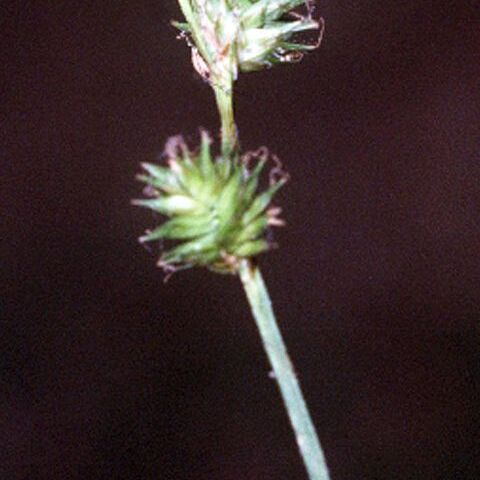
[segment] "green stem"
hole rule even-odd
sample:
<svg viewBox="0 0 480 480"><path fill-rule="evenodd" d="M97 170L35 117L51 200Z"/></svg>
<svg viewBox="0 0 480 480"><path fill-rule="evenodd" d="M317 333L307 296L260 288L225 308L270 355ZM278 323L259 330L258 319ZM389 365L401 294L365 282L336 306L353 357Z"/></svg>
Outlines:
<svg viewBox="0 0 480 480"><path fill-rule="evenodd" d="M239 273L262 339L264 347L267 353L277 381L296 437L296 441L304 461L310 480L329 480L329 475L325 459L311 418L303 396L274 315L268 292L258 267L252 265L249 260L242 260L239 269Z"/></svg>
<svg viewBox="0 0 480 480"><path fill-rule="evenodd" d="M231 82L229 87L213 85L214 92L221 121L222 155L229 156L234 153L235 153L238 148L238 142L237 131L234 119L233 100L233 82Z"/></svg>
<svg viewBox="0 0 480 480"><path fill-rule="evenodd" d="M218 69L215 68L215 52L212 54L208 44L205 40L201 25L198 22L195 12L192 8L190 0L179 0L179 4L184 15L191 29L191 33L195 43L203 59L209 66L211 70L211 84L215 93L216 101L221 121L222 154L227 157L237 152L238 146L238 140L233 111L233 72L225 71L221 68L222 75L213 74Z"/></svg>

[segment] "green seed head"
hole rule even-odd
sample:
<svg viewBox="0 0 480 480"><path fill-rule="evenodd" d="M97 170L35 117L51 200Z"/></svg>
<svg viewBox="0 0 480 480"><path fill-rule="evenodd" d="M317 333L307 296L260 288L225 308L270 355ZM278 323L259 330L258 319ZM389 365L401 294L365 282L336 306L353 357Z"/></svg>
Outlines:
<svg viewBox="0 0 480 480"><path fill-rule="evenodd" d="M310 0L178 0L187 21L183 23L173 23L193 40L193 62L196 69L204 76L221 85L236 78L238 71L250 71L259 70L277 63L298 61L302 58L303 52L316 48L318 44L313 45L292 40L294 34L311 30L318 30L322 33L323 23L312 18L311 13L313 8ZM292 10L302 5L306 7L307 12L303 15Z"/></svg>
<svg viewBox="0 0 480 480"><path fill-rule="evenodd" d="M214 270L224 272L235 272L240 259L254 256L271 248L265 237L268 226L284 224L278 217L281 209L271 206L272 197L286 181L286 175L278 166L270 171L270 187L261 193L256 193L261 172L267 160L267 153L264 148L238 159L218 157L212 160L209 135L202 131L201 147L195 152L190 151L182 137L173 137L166 144L167 167L147 163L142 165L145 172L137 178L148 185L145 191L149 198L134 200L133 204L146 207L168 217L167 221L138 239L143 243L158 240L174 240L173 248L164 251L158 264L168 269L184 266L206 266ZM256 159L255 166L249 166Z"/></svg>

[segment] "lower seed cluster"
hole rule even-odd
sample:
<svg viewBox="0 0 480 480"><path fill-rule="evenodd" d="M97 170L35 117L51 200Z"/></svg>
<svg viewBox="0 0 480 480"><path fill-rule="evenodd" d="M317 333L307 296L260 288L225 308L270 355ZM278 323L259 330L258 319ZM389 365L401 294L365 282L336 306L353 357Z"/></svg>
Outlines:
<svg viewBox="0 0 480 480"><path fill-rule="evenodd" d="M139 238L141 242L160 240L173 240L173 247L164 251L158 265L170 269L185 266L206 266L219 272L234 272L240 259L254 256L269 249L272 245L264 238L269 225L283 225L279 218L280 208L271 206L271 199L288 178L278 168L274 169L277 175L270 175L270 186L263 192L257 193L260 175L266 164L268 155L263 151L237 158L212 157L210 136L202 131L200 148L194 152L190 151L182 137L173 137L166 144L167 167L148 163L142 164L145 173L138 175L138 179L149 186L144 191L149 198L132 201L136 205L146 207L167 217L167 221ZM253 157L257 162L250 167Z"/></svg>

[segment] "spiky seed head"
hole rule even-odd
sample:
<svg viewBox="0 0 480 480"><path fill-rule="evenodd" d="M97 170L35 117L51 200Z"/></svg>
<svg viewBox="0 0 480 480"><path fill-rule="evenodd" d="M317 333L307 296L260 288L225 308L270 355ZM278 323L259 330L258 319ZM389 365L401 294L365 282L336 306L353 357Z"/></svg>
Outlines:
<svg viewBox="0 0 480 480"><path fill-rule="evenodd" d="M173 22L183 33L193 40L192 51L194 67L205 77L211 78L218 85L226 84L231 79L236 79L238 71L254 71L280 63L297 61L303 56L303 52L316 48L320 43L310 44L291 40L297 33L312 30L318 30L321 36L324 21L312 19L312 0L178 0L186 19L186 23ZM300 14L293 9L303 5L306 7L306 14Z"/></svg>
<svg viewBox="0 0 480 480"><path fill-rule="evenodd" d="M173 247L163 252L158 264L169 269L184 266L206 266L219 272L235 272L240 259L255 256L272 247L265 238L267 227L282 224L279 207L271 207L272 197L286 181L286 175L277 168L273 169L270 176L270 186L263 192L257 193L259 178L267 160L265 149L246 155L240 159L219 157L212 158L210 136L202 131L200 149L192 152L181 137L174 137L168 141L165 150L168 166L163 166L146 163L142 165L145 172L136 177L148 185L146 192L149 198L134 200L133 204L146 207L168 217L167 221L139 238L141 243L158 240L174 240ZM252 158L256 159L255 165L251 165Z"/></svg>

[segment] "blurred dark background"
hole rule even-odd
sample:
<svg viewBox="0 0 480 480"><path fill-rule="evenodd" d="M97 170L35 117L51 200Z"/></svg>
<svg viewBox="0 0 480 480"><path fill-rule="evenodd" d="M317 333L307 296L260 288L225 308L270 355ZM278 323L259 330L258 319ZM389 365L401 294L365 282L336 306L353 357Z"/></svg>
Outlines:
<svg viewBox="0 0 480 480"><path fill-rule="evenodd" d="M1 54L0 163L1 176L0 475L1 480L126 479L270 480L307 479L275 384L268 376L269 367L238 280L197 269L179 273L164 285L162 272L154 266L159 250L145 251L135 239L158 219L128 203L142 191L134 177L141 161L156 161L168 136L182 132L195 144L199 125L217 132L217 117L210 88L192 72L187 46L177 40L168 20L181 17L175 0L123 2L68 2L21 1L0 3ZM280 248L260 259L284 335L298 371L335 480L432 479L480 479L480 340L480 143L479 114L480 38L477 1L321 1L320 10L328 25L323 45L300 64L243 76L237 84L237 119L244 149L267 145L280 156L293 179L277 200L284 208L288 228L274 232Z"/></svg>

